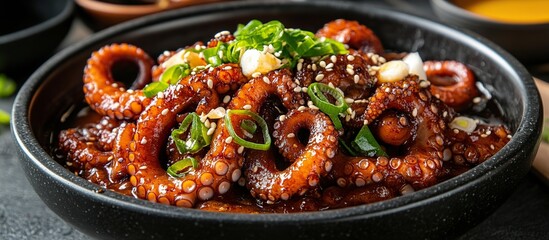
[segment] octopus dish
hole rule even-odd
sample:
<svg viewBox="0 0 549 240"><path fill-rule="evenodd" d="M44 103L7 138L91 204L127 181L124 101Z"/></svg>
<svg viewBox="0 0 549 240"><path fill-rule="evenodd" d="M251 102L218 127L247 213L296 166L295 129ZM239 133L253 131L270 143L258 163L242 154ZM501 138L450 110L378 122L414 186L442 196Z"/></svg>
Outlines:
<svg viewBox="0 0 549 240"><path fill-rule="evenodd" d="M488 108L495 101L466 64L450 60L431 60L423 62L418 53L398 53L383 49L382 43L372 30L356 21L339 19L328 23L315 33L285 27L278 21L263 23L254 19L245 25L239 25L235 32L221 31L207 42L166 51L155 61L139 47L129 44L110 44L94 52L86 63L83 78L86 106L65 120L56 140L55 155L75 174L112 191L163 204L214 211L252 213L282 213L333 209L381 201L429 187L458 175L489 159L509 141L511 133L498 117L498 112ZM138 68L138 73L130 87L118 78L113 66L129 62Z"/></svg>

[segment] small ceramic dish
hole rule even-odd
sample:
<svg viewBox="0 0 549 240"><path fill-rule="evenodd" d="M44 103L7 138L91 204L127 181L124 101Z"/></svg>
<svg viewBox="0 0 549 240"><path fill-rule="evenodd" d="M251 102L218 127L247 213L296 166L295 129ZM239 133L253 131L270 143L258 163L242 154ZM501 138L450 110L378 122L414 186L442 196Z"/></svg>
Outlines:
<svg viewBox="0 0 549 240"><path fill-rule="evenodd" d="M39 0L31 0L27 1L3 1L0 5L0 22L2 22L0 29L0 72L7 72L9 73L35 66L41 63L48 58L62 41L70 29L72 22L74 10L74 6L72 0L54 0L50 1L46 4Z"/></svg>
<svg viewBox="0 0 549 240"><path fill-rule="evenodd" d="M549 62L549 47L547 47L549 36L549 23L541 23L523 24L502 22L494 20L474 14L456 5L450 0L431 0L432 7L436 15L443 21L451 25L457 26L471 30L485 37L499 45L509 52L522 62L526 64L531 64Z"/></svg>
<svg viewBox="0 0 549 240"><path fill-rule="evenodd" d="M440 239L455 237L479 223L499 207L528 172L539 144L542 120L540 97L531 76L517 60L497 46L475 35L469 35L445 25L403 13L377 8L371 5L342 2L235 2L185 8L149 16L112 27L64 50L52 58L31 76L19 92L15 101L13 110L12 133L18 145L23 168L28 179L42 200L60 217L86 234L101 239L220 239L423 239L427 238ZM370 27L381 39L385 48L397 51L418 51L424 59L453 59L466 63L500 103L504 121L512 131L513 137L499 152L485 162L458 176L423 190L381 202L333 210L287 214L246 214L211 212L163 205L104 190L69 171L52 157L52 138L56 136L55 127L68 109L83 102L82 73L90 54L104 45L116 42L125 42L139 46L152 56L157 56L167 49L174 49L206 39L223 30L234 30L238 24L257 19L264 21L279 19L285 26L310 30L320 29L326 22L340 18L356 20Z"/></svg>
<svg viewBox="0 0 549 240"><path fill-rule="evenodd" d="M221 0L176 0L158 1L126 1L127 3L123 1L113 2L115 1L87 0L75 0L76 4L83 10L83 14L86 22L92 28L97 30L135 18L151 14L178 8L195 5L223 1ZM137 2L140 4L129 4L132 2Z"/></svg>

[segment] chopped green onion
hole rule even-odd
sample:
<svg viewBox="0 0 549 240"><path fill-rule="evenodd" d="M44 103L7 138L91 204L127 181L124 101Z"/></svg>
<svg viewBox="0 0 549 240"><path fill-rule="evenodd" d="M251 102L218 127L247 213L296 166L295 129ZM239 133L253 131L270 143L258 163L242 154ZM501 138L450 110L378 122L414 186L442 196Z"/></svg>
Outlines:
<svg viewBox="0 0 549 240"><path fill-rule="evenodd" d="M5 111L0 109L0 124L5 125L9 125L10 121L10 115L9 113Z"/></svg>
<svg viewBox="0 0 549 240"><path fill-rule="evenodd" d="M160 81L163 82L171 84L175 84L181 79L189 75L190 75L191 71L189 64L185 63L186 64L178 64L170 67L163 72L160 78Z"/></svg>
<svg viewBox="0 0 549 240"><path fill-rule="evenodd" d="M253 121L248 119L244 119L241 124L241 128L249 133L254 134L256 132L257 128L257 124Z"/></svg>
<svg viewBox="0 0 549 240"><path fill-rule="evenodd" d="M363 125L363 126L351 144L357 151L361 153L371 157L376 156L383 156L387 157L388 156L383 150L374 137L367 125Z"/></svg>
<svg viewBox="0 0 549 240"><path fill-rule="evenodd" d="M343 95L337 90L325 84L319 83L313 83L308 86L307 92L312 101L319 109L330 117L336 129L342 128L342 124L339 118L339 114L345 112L348 108ZM330 102L324 94L327 93L335 99L335 104L330 103Z"/></svg>
<svg viewBox="0 0 549 240"><path fill-rule="evenodd" d="M143 88L143 92L146 97L151 98L155 96L160 92L164 91L165 90L169 87L169 84L165 82L159 81L157 82L153 82L148 84Z"/></svg>
<svg viewBox="0 0 549 240"><path fill-rule="evenodd" d="M342 148L346 150L349 155L354 156L358 156L358 155L351 147L347 145L343 139L340 138L338 139L340 148Z"/></svg>
<svg viewBox="0 0 549 240"><path fill-rule="evenodd" d="M198 168L198 163L196 159L192 157L188 157L181 160L180 160L168 167L167 172L170 176L177 178L180 178L186 176L184 175L194 169Z"/></svg>
<svg viewBox="0 0 549 240"><path fill-rule="evenodd" d="M211 136L207 134L208 128L200 120L200 118L195 112L188 114L182 122L179 128L172 131L171 135L175 143L178 150L181 154L190 153L195 153L199 151L203 148L209 145L211 141ZM189 127L191 126L190 132L187 139L181 139L181 135L185 133Z"/></svg>
<svg viewBox="0 0 549 240"><path fill-rule="evenodd" d="M263 118L257 114L249 110L228 110L225 116L225 125L230 135L236 143L247 148L259 150L269 150L271 143L271 137L270 137L267 124ZM235 132L231 118L232 115L242 115L250 117L260 126L263 134L264 143L257 143L248 141L243 139Z"/></svg>
<svg viewBox="0 0 549 240"><path fill-rule="evenodd" d="M15 92L16 88L16 83L11 79L5 75L4 74L0 74L0 97L7 97L11 95Z"/></svg>

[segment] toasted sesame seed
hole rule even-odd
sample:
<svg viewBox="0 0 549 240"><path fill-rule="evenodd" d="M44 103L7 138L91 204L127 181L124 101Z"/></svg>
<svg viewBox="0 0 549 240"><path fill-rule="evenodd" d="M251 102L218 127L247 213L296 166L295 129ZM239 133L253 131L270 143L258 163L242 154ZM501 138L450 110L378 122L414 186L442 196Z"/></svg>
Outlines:
<svg viewBox="0 0 549 240"><path fill-rule="evenodd" d="M264 82L268 84L270 84L271 83L268 77L264 76L263 79Z"/></svg>
<svg viewBox="0 0 549 240"><path fill-rule="evenodd" d="M325 68L328 70L328 69L332 69L334 65L333 63L328 63Z"/></svg>
<svg viewBox="0 0 549 240"><path fill-rule="evenodd" d="M243 106L243 109L248 110L249 110L253 107L249 104L247 104Z"/></svg>
<svg viewBox="0 0 549 240"><path fill-rule="evenodd" d="M213 80L212 79L208 79L207 81L207 85L211 90L213 87Z"/></svg>
<svg viewBox="0 0 549 240"><path fill-rule="evenodd" d="M355 84L358 84L360 79L359 75L354 75L353 78Z"/></svg>
<svg viewBox="0 0 549 240"><path fill-rule="evenodd" d="M350 75L354 75L354 73L355 73L353 69L348 68L346 69L347 73L349 73Z"/></svg>
<svg viewBox="0 0 549 240"><path fill-rule="evenodd" d="M334 55L333 54L330 58L330 60L334 63L338 62L337 61L337 57Z"/></svg>
<svg viewBox="0 0 549 240"><path fill-rule="evenodd" d="M284 115L280 115L279 117L279 121L284 121L286 118L286 116Z"/></svg>
<svg viewBox="0 0 549 240"><path fill-rule="evenodd" d="M143 145L147 143L147 139L145 138L143 138L140 143Z"/></svg>
<svg viewBox="0 0 549 240"><path fill-rule="evenodd" d="M232 142L233 138L230 136L225 139L225 143L230 144Z"/></svg>
<svg viewBox="0 0 549 240"><path fill-rule="evenodd" d="M209 136L213 134L215 130L215 128L211 127L213 128L209 128L207 132L207 136L208 134Z"/></svg>
<svg viewBox="0 0 549 240"><path fill-rule="evenodd" d="M237 150L238 154L242 154L244 150L244 146L240 146Z"/></svg>
<svg viewBox="0 0 549 240"><path fill-rule="evenodd" d="M232 66L226 66L222 69L227 70L231 70L232 68Z"/></svg>
<svg viewBox="0 0 549 240"><path fill-rule="evenodd" d="M157 98L161 99L164 98L164 93L163 92L159 92L157 95Z"/></svg>
<svg viewBox="0 0 549 240"><path fill-rule="evenodd" d="M302 111L306 109L306 107L304 106L300 106L299 108L298 106L298 111Z"/></svg>
<svg viewBox="0 0 549 240"><path fill-rule="evenodd" d="M308 88L306 87L302 87L301 90L303 92L307 92Z"/></svg>
<svg viewBox="0 0 549 240"><path fill-rule="evenodd" d="M476 97L474 98L473 99L473 103L477 104L481 102L481 98L480 97Z"/></svg>
<svg viewBox="0 0 549 240"><path fill-rule="evenodd" d="M167 115L169 110L167 109L163 109L165 110L162 110L161 114L163 115Z"/></svg>
<svg viewBox="0 0 549 240"><path fill-rule="evenodd" d="M350 98L345 98L345 102L351 104L349 103L353 103L356 101L354 99Z"/></svg>
<svg viewBox="0 0 549 240"><path fill-rule="evenodd" d="M228 95L226 95L225 97L224 95L223 102L224 103L228 103L231 99L232 98Z"/></svg>
<svg viewBox="0 0 549 240"><path fill-rule="evenodd" d="M301 92L301 87L300 86L296 86L293 90L295 92Z"/></svg>
<svg viewBox="0 0 549 240"><path fill-rule="evenodd" d="M318 74L315 78L316 81L320 81L324 78L324 74Z"/></svg>
<svg viewBox="0 0 549 240"><path fill-rule="evenodd" d="M253 78L259 77L261 74L260 72L254 72L252 75Z"/></svg>
<svg viewBox="0 0 549 240"><path fill-rule="evenodd" d="M412 116L415 117L417 117L418 111L417 107L416 109L415 107L412 112Z"/></svg>
<svg viewBox="0 0 549 240"><path fill-rule="evenodd" d="M293 133L289 133L288 135L287 133L287 138L294 138L295 136L295 134Z"/></svg>
<svg viewBox="0 0 549 240"><path fill-rule="evenodd" d="M297 66L297 70L300 71L302 70L302 62L298 62ZM301 58L300 60L302 60Z"/></svg>
<svg viewBox="0 0 549 240"><path fill-rule="evenodd" d="M325 68L326 66L326 62L324 61L320 61L319 64L320 67Z"/></svg>
<svg viewBox="0 0 549 240"><path fill-rule="evenodd" d="M347 59L348 61L352 61L356 58L352 55L347 55Z"/></svg>
<svg viewBox="0 0 549 240"><path fill-rule="evenodd" d="M313 63L311 66L312 70L315 71L317 70L317 68L316 64Z"/></svg>

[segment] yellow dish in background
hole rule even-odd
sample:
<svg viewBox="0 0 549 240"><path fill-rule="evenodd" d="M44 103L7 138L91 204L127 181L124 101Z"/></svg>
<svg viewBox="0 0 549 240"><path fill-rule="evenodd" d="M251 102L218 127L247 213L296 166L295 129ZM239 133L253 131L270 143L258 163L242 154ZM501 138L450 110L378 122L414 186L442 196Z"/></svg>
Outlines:
<svg viewBox="0 0 549 240"><path fill-rule="evenodd" d="M514 0L453 0L452 2L456 5L471 12L493 20L518 24L524 24L549 23L549 0L520 0L522 1Z"/></svg>

